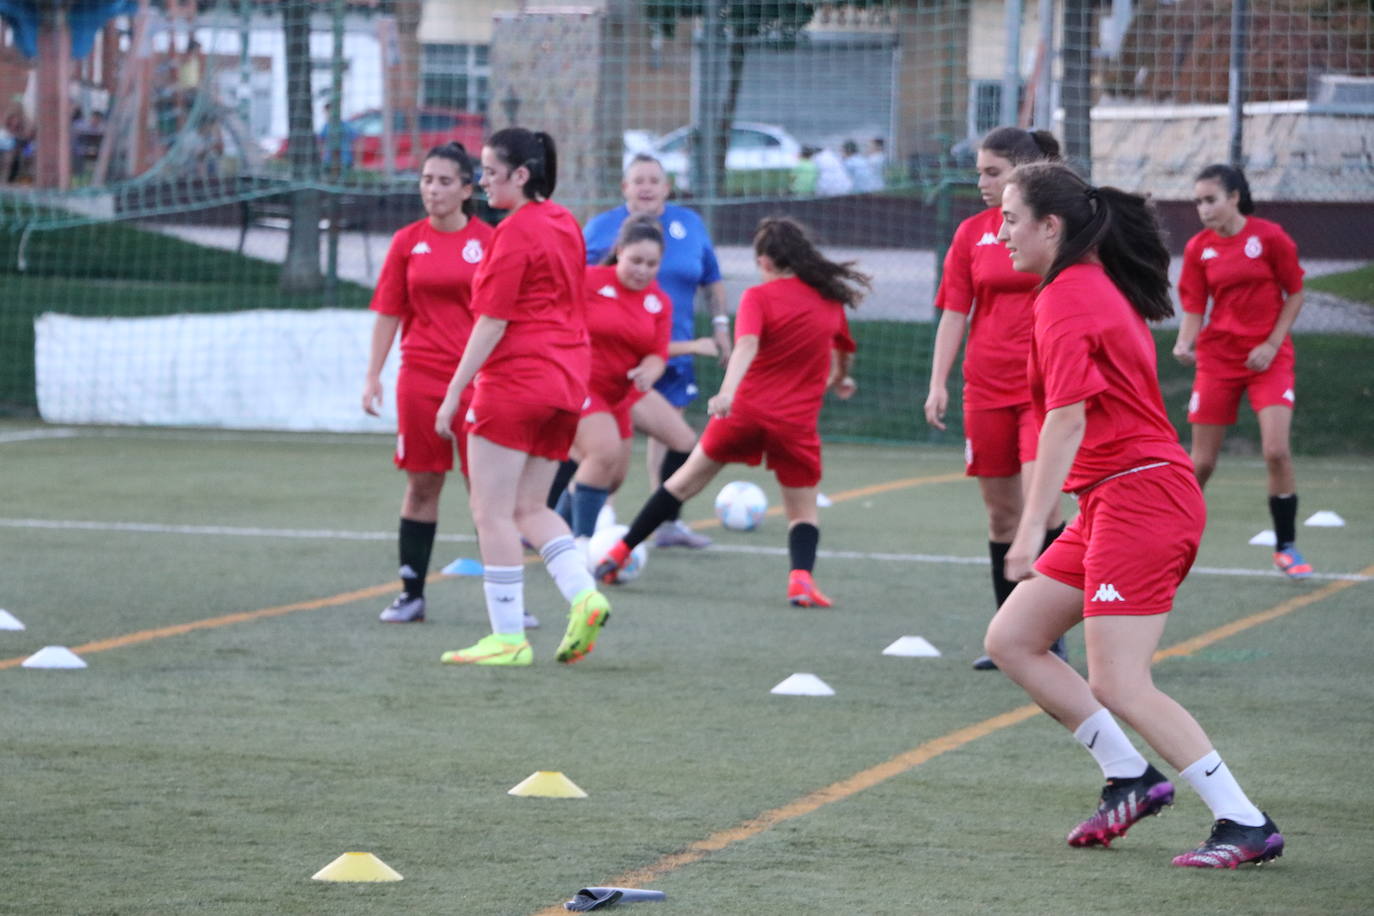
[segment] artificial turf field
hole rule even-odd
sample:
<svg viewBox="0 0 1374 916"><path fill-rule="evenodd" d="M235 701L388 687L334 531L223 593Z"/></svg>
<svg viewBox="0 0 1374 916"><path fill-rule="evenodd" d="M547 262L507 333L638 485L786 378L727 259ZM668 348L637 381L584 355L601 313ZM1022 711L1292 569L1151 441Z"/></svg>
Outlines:
<svg viewBox="0 0 1374 916"><path fill-rule="evenodd" d="M822 550L816 578L838 607L800 610L785 605L784 527L774 516L756 533L711 532L722 550L655 553L642 580L613 591L614 616L592 656L570 669L552 662L564 610L540 566L528 568L527 605L543 619L532 669L466 669L438 665L440 651L469 644L487 631L479 580L459 577L430 584L428 624L385 627L375 617L394 594L395 522L402 484L383 438L142 430L59 430L11 421L0 425L0 603L28 627L0 634L0 913L529 914L550 910L585 885L623 884L665 890L668 902L630 905L643 913L1367 913L1374 898L1374 789L1364 770L1374 738L1374 668L1369 617L1374 591L1374 464L1367 459L1298 459L1302 519L1321 508L1342 514L1346 528L1300 528L1300 544L1319 572L1362 576L1291 583L1267 571L1268 552L1246 541L1268 523L1260 463L1226 458L1208 489L1211 518L1197 568L1182 589L1162 647L1182 650L1156 665L1158 683L1195 712L1249 792L1281 825L1289 850L1275 865L1226 874L1172 869L1168 860L1206 836L1208 812L1180 780L1177 805L1106 850L1070 850L1062 837L1095 803L1100 777L1091 759L1002 676L970 671L990 610L983 508L954 451L842 445L827 448ZM342 851L370 850L406 877L387 884L326 884L309 878ZM590 794L582 800L513 798L506 790L541 769L562 771ZM85 671L30 671L17 661L52 643L74 648L91 666ZM827 698L771 696L768 689L793 672L814 672L838 691ZM945 654L936 660L884 657L880 651L900 635L922 635ZM441 539L471 535L459 487L446 494ZM476 554L472 540L442 539L434 563ZM620 505L625 516L645 493L639 461ZM775 485L754 470L732 469L721 479L756 479L776 499ZM706 495L686 507L689 521L710 517Z"/></svg>

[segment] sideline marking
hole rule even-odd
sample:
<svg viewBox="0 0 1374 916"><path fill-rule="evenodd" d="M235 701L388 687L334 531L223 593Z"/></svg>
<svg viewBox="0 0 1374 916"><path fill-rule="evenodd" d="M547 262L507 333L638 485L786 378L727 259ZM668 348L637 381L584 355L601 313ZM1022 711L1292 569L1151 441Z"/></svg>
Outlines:
<svg viewBox="0 0 1374 916"><path fill-rule="evenodd" d="M1042 712L1036 704L1028 704L930 740L874 766L690 844L680 851L664 855L652 864L622 873L598 886L644 886L670 872L703 859L708 855L749 839L777 825L804 815L873 787L946 753L957 750L974 741L1030 719ZM1350 579L1328 584L1319 589L1219 627L1154 653L1153 664L1169 658L1186 656L1215 643L1323 600L1358 584ZM537 911L533 916L555 916L565 911L561 903ZM1374 564L1361 571L1361 575L1374 577Z"/></svg>
<svg viewBox="0 0 1374 916"><path fill-rule="evenodd" d="M70 647L78 655L89 654L197 631L284 615L294 612L341 605L354 601L383 595L395 590L397 584L393 581L332 596L245 612L239 612L201 620L140 631ZM907 478L841 492L831 497L836 503L882 492L965 479L963 473ZM0 659L0 671L19 666L28 656ZM100 525L105 523L63 523L64 527L86 527ZM129 523L120 530L145 530L149 527ZM446 577L437 572L427 577L427 583ZM244 529L225 529L219 533L239 533ZM524 559L526 565L538 561L538 556ZM701 527L720 523L714 520ZM780 506L769 512L781 512Z"/></svg>

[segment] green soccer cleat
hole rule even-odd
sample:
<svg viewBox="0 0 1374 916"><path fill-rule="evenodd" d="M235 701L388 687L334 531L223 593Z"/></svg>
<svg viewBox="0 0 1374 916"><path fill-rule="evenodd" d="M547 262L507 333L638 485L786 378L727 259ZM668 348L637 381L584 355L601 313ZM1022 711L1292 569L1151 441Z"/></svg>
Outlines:
<svg viewBox="0 0 1374 916"><path fill-rule="evenodd" d="M561 663L572 664L582 659L594 649L598 635L610 617L610 604L603 594L593 588L582 591L572 602L567 629L556 653L556 660Z"/></svg>
<svg viewBox="0 0 1374 916"><path fill-rule="evenodd" d="M474 645L467 648L443 653L440 661L446 664L466 664L482 666L528 666L532 664L532 648L522 634L507 635L499 634L490 634Z"/></svg>

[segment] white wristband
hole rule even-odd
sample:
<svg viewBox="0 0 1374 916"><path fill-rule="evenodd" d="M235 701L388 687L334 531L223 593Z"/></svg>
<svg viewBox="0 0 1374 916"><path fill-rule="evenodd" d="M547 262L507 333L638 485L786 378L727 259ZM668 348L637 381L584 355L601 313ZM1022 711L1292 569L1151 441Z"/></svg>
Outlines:
<svg viewBox="0 0 1374 916"><path fill-rule="evenodd" d="M712 318L713 325L724 326L728 326L730 321L729 315L717 315Z"/></svg>

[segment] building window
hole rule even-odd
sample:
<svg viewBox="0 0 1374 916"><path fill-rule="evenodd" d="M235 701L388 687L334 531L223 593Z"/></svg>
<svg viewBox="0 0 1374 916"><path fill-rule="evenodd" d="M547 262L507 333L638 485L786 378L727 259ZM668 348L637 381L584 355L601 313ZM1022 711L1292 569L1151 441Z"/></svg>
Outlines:
<svg viewBox="0 0 1374 916"><path fill-rule="evenodd" d="M456 109L474 113L486 114L490 98L489 46L484 44L423 44L422 49L421 78L421 104L428 107Z"/></svg>
<svg viewBox="0 0 1374 916"><path fill-rule="evenodd" d="M1000 80L980 80L976 79L969 82L968 124L969 137L979 138L1001 124L1002 84ZM1025 95L1025 83L1019 86L1018 111Z"/></svg>

